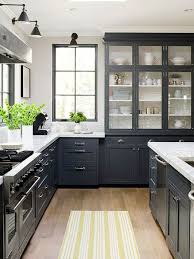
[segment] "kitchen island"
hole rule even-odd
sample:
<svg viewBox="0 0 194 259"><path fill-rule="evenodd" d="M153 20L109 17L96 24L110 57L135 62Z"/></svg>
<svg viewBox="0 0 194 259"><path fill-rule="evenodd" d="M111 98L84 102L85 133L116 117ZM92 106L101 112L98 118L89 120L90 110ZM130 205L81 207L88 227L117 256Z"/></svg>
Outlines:
<svg viewBox="0 0 194 259"><path fill-rule="evenodd" d="M174 257L178 259L194 259L194 210L193 204L194 196L193 197L194 190L194 142L147 142L150 149L149 170L150 174L149 178L150 200L150 206L153 216L161 228L165 237L169 248Z"/></svg>

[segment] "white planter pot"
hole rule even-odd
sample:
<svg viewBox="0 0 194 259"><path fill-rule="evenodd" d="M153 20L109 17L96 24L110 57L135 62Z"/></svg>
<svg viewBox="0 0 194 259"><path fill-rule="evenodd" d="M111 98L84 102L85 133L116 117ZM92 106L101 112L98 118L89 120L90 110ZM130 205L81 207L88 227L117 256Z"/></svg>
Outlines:
<svg viewBox="0 0 194 259"><path fill-rule="evenodd" d="M14 129L12 130L8 129L8 142L15 143L21 142L21 129Z"/></svg>
<svg viewBox="0 0 194 259"><path fill-rule="evenodd" d="M28 125L28 126L23 125L22 128L22 141L25 146L31 146L33 143L33 127L32 125Z"/></svg>
<svg viewBox="0 0 194 259"><path fill-rule="evenodd" d="M75 123L74 132L74 133L79 134L81 133L81 124L79 123Z"/></svg>

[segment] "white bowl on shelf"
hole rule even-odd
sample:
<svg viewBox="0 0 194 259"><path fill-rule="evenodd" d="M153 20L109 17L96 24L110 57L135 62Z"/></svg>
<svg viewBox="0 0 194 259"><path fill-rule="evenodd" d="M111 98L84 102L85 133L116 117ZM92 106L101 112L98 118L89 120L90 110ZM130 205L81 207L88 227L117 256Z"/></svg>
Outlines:
<svg viewBox="0 0 194 259"><path fill-rule="evenodd" d="M129 64L128 59L127 59L123 57L118 57L113 59L112 58L112 63L116 65L124 65Z"/></svg>
<svg viewBox="0 0 194 259"><path fill-rule="evenodd" d="M175 57L171 59L172 63L175 65L184 65L185 63L185 58L183 57Z"/></svg>

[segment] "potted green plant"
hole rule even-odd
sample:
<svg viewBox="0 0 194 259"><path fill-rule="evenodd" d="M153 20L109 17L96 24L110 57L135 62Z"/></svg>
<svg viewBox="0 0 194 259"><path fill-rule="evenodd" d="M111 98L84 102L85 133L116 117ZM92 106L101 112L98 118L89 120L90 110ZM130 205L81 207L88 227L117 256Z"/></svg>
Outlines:
<svg viewBox="0 0 194 259"><path fill-rule="evenodd" d="M70 121L71 121L75 122L74 133L81 133L81 127L80 123L86 121L87 119L83 112L71 112L70 115Z"/></svg>
<svg viewBox="0 0 194 259"><path fill-rule="evenodd" d="M10 106L7 100L5 102L5 108L1 107L0 108L0 116L8 128L8 141L11 142L20 142L21 140L21 104L19 104L17 103L11 106L11 104Z"/></svg>
<svg viewBox="0 0 194 259"><path fill-rule="evenodd" d="M32 142L33 130L33 124L36 119L37 115L42 112L42 107L43 109L44 105L45 104L38 106L35 104L31 104L24 102L22 103L21 104L21 115L22 133L22 138L23 142L27 143Z"/></svg>

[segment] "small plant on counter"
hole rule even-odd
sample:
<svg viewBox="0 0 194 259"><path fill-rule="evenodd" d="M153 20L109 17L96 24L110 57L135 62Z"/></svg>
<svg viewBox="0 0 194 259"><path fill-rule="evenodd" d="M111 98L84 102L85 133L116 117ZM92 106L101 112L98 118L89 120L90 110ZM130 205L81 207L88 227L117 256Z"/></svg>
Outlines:
<svg viewBox="0 0 194 259"><path fill-rule="evenodd" d="M20 129L21 119L21 104L19 104L17 103L11 106L11 104L10 106L7 100L5 102L6 108L0 107L0 116L10 131L11 130Z"/></svg>
<svg viewBox="0 0 194 259"><path fill-rule="evenodd" d="M29 104L25 102L24 102L22 103L21 104L21 124L25 126L33 125L34 121L35 121L38 114L42 112L42 110L45 105L43 104L39 106L38 106L34 104Z"/></svg>
<svg viewBox="0 0 194 259"><path fill-rule="evenodd" d="M70 120L76 123L78 123L86 121L87 119L83 112L71 112L70 115Z"/></svg>

